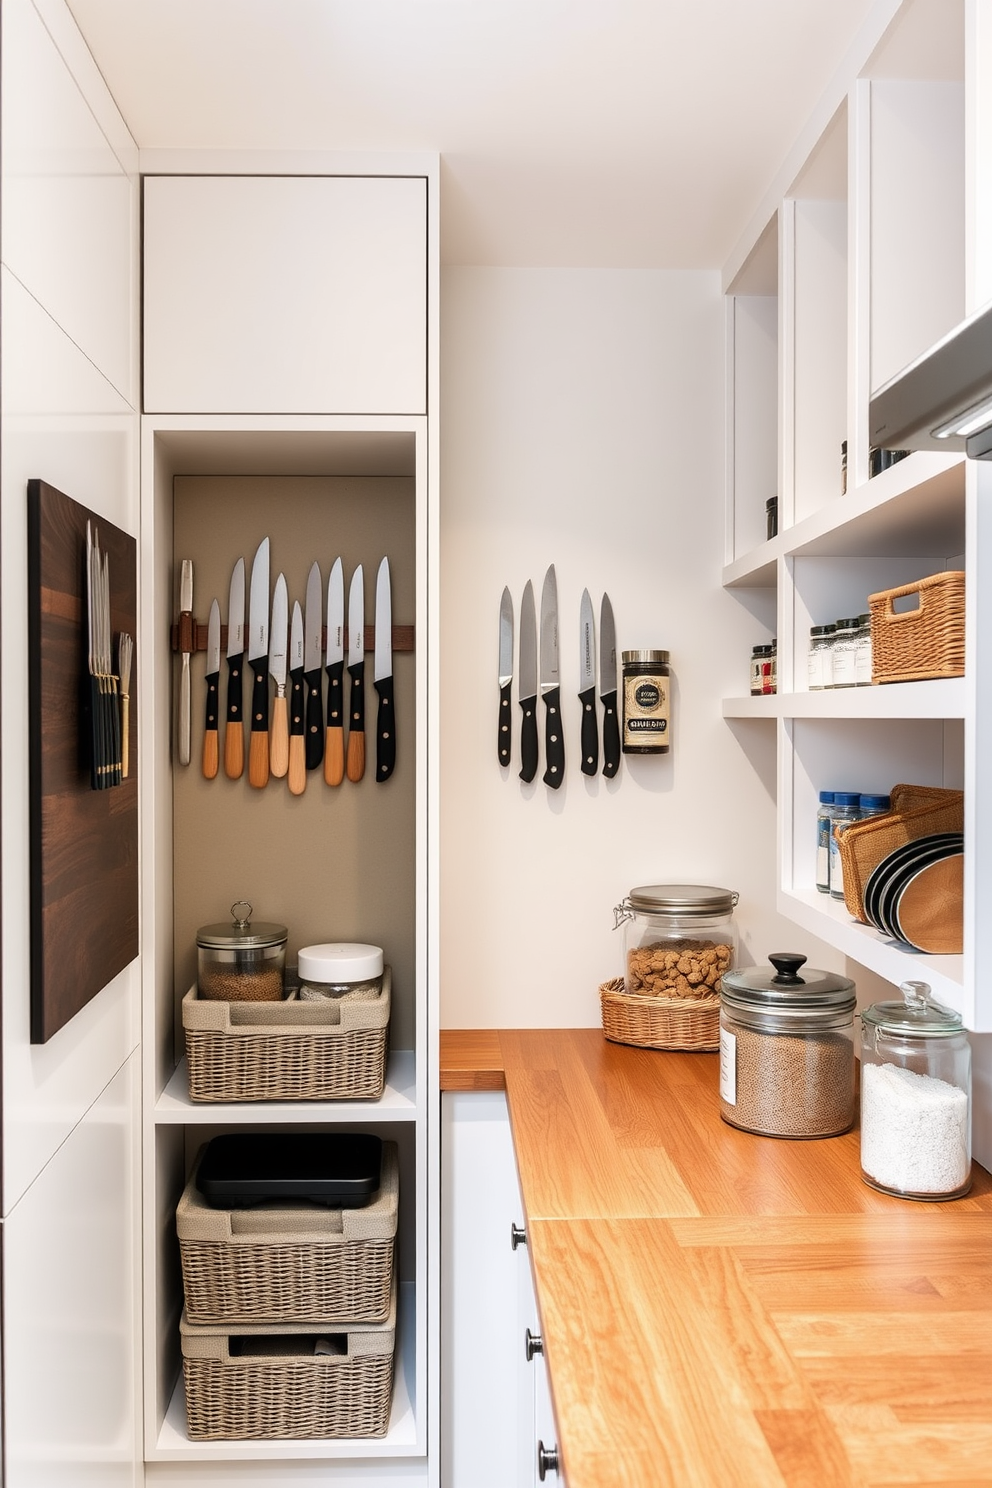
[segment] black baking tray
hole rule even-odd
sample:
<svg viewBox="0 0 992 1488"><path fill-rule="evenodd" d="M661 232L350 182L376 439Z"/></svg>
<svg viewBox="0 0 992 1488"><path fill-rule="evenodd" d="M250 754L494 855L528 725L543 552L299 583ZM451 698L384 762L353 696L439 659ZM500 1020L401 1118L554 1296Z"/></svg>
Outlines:
<svg viewBox="0 0 992 1488"><path fill-rule="evenodd" d="M310 1133L279 1132L265 1133L228 1133L210 1140L205 1149L196 1176L196 1187L213 1208L235 1208L282 1202L309 1202L337 1208L362 1206L375 1196L380 1186L382 1140L373 1135L332 1132Z"/></svg>

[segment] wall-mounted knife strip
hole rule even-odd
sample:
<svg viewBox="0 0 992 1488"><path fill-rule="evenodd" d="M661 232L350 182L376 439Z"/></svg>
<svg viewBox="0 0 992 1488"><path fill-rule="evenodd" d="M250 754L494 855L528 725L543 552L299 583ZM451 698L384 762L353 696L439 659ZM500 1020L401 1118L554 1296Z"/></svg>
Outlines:
<svg viewBox="0 0 992 1488"><path fill-rule="evenodd" d="M185 651L196 653L207 649L207 624L194 619L187 622L172 623L170 630L171 651L178 653ZM415 649L415 627L411 625L393 625L392 630L392 648L394 652L413 653ZM365 651L369 655L375 651L375 625L366 625L364 629ZM221 624L221 653L226 654L228 628L226 624ZM322 652L326 651L326 625L322 629ZM344 645L346 654L349 642L347 625L344 629Z"/></svg>

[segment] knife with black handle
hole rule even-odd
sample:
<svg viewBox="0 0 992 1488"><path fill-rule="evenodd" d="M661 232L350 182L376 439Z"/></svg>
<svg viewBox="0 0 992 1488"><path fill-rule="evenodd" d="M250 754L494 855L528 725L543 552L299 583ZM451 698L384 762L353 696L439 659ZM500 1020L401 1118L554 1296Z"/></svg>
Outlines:
<svg viewBox="0 0 992 1488"><path fill-rule="evenodd" d="M256 788L264 788L270 779L268 719L269 689L269 540L267 536L259 545L253 563L250 589L248 655L254 678L253 686L249 751L249 784Z"/></svg>
<svg viewBox="0 0 992 1488"><path fill-rule="evenodd" d="M535 605L532 582L528 579L523 593L520 612L519 657L519 705L522 711L521 730L521 767L518 777L526 783L532 782L536 776L538 764L537 693L537 638Z"/></svg>
<svg viewBox="0 0 992 1488"><path fill-rule="evenodd" d="M389 779L395 767L396 757L395 717L393 696L394 688L392 653L392 630L391 585L388 557L383 556L377 573L373 686L378 696L376 727L376 782L382 783Z"/></svg>
<svg viewBox="0 0 992 1488"><path fill-rule="evenodd" d="M218 732L220 656L220 612L218 603L215 598L211 604L208 622L205 723L202 758L202 773L205 779L214 779L218 773L219 757L219 736Z"/></svg>
<svg viewBox="0 0 992 1488"><path fill-rule="evenodd" d="M512 599L508 588L504 587L500 602L499 625L499 651L498 674L499 698L497 747L500 766L506 767L510 765L512 732L511 725L511 696L513 661L513 614Z"/></svg>
<svg viewBox="0 0 992 1488"><path fill-rule="evenodd" d="M579 699L581 706L581 772L588 776L595 776L598 770L599 752L598 728L596 712L595 669L595 635L592 605L588 590L584 590L581 598L580 611Z"/></svg>
<svg viewBox="0 0 992 1488"><path fill-rule="evenodd" d="M324 713L322 691L323 674L322 659L322 580L319 565L314 561L309 572L306 591L304 663L307 688L305 750L306 770L311 771L320 767L324 754Z"/></svg>
<svg viewBox="0 0 992 1488"><path fill-rule="evenodd" d="M305 791L307 774L305 749L304 652L304 637L302 612L298 600L293 607L289 648L290 660L288 786L293 795L300 795Z"/></svg>
<svg viewBox="0 0 992 1488"><path fill-rule="evenodd" d="M603 775L607 778L615 777L619 768L621 757L621 743L618 712L618 699L616 681L616 642L614 616L609 596L605 593L601 603L600 626L600 699L604 708L603 731Z"/></svg>
<svg viewBox="0 0 992 1488"><path fill-rule="evenodd" d="M244 768L243 694L242 677L244 662L245 563L243 558L238 558L232 573L229 592L227 665L228 671L227 705L224 744L224 766L226 777L233 779L240 778Z"/></svg>
<svg viewBox="0 0 992 1488"><path fill-rule="evenodd" d="M541 693L545 706L545 764L544 783L552 789L559 789L564 780L565 760L563 724L561 715L559 674L557 589L555 567L551 564L546 573L542 592L540 642Z"/></svg>
<svg viewBox="0 0 992 1488"><path fill-rule="evenodd" d="M346 773L349 781L356 783L363 779L365 768L364 664L364 585L363 566L359 564L353 575L349 592L349 657L348 672L351 679L349 714L349 730L346 760Z"/></svg>
<svg viewBox="0 0 992 1488"><path fill-rule="evenodd" d="M326 669L328 682L324 763L324 780L330 786L335 787L341 784L344 777L345 762L344 757L344 600L342 560L339 556L333 565L329 577L327 594Z"/></svg>

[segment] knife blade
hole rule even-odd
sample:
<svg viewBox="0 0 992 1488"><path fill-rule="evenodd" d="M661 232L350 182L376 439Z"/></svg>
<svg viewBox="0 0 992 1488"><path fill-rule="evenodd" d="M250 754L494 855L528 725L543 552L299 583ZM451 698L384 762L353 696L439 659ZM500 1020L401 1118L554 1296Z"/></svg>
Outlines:
<svg viewBox="0 0 992 1488"><path fill-rule="evenodd" d="M182 660L180 681L178 733L178 751L180 765L190 764L191 744L190 654L192 645L193 569L192 560L183 559L181 565L180 590L180 633L182 649Z"/></svg>
<svg viewBox="0 0 992 1488"><path fill-rule="evenodd" d="M555 569L553 563L547 570L542 591L540 633L540 688L545 707L545 752L546 768L543 777L544 783L553 789L559 789L564 778L565 758L560 702L557 589Z"/></svg>
<svg viewBox="0 0 992 1488"><path fill-rule="evenodd" d="M269 540L266 536L258 546L252 566L249 603L248 656L254 679L253 684L249 754L249 783L256 788L263 788L269 780L268 696L269 592Z"/></svg>
<svg viewBox="0 0 992 1488"><path fill-rule="evenodd" d="M328 579L327 606L326 670L328 675L328 688L324 764L324 780L330 787L339 785L344 777L343 706L344 634L344 593L342 560L338 556L333 565Z"/></svg>
<svg viewBox="0 0 992 1488"><path fill-rule="evenodd" d="M121 632L118 639L118 669L120 681L121 770L122 779L127 777L129 772L129 723L130 677L132 668L134 647L133 638L127 633Z"/></svg>
<svg viewBox="0 0 992 1488"><path fill-rule="evenodd" d="M286 693L287 661L288 599L285 575L280 571L275 583L272 602L269 650L269 672L275 683L275 696L273 700L270 739L270 773L277 778L285 777L288 770L289 756L288 705Z"/></svg>
<svg viewBox="0 0 992 1488"><path fill-rule="evenodd" d="M218 601L213 598L209 612L206 663L206 711L202 758L202 772L205 779L213 779L217 776L219 759L218 726L218 707L220 660L220 611Z"/></svg>
<svg viewBox="0 0 992 1488"><path fill-rule="evenodd" d="M295 601L293 606L290 641L290 668L291 688L288 784L291 794L301 795L306 786L304 679L305 672L303 616L299 602Z"/></svg>
<svg viewBox="0 0 992 1488"><path fill-rule="evenodd" d="M241 778L244 766L244 743L242 675L244 658L245 568L244 557L236 561L229 586L227 660L228 666L228 683L224 749L224 766L227 777L232 779Z"/></svg>
<svg viewBox="0 0 992 1488"><path fill-rule="evenodd" d="M376 743L376 780L381 783L389 779L395 767L395 723L392 651L392 623L390 574L388 557L383 556L377 575L375 623L374 684L378 697Z"/></svg>
<svg viewBox="0 0 992 1488"><path fill-rule="evenodd" d="M498 717L498 756L500 765L506 767L510 762L512 736L511 725L511 689L513 665L513 610L512 599L508 588L504 587L500 601L498 681L500 698Z"/></svg>
<svg viewBox="0 0 992 1488"><path fill-rule="evenodd" d="M307 770L314 770L321 765L324 749L324 722L322 688L322 580L319 565L314 560L309 571L306 591L304 665L307 688L305 751Z"/></svg>
<svg viewBox="0 0 992 1488"><path fill-rule="evenodd" d="M532 582L527 580L521 601L519 648L519 705L522 711L521 732L521 763L520 778L529 784L535 777L538 766L537 699L538 684L536 611Z"/></svg>
<svg viewBox="0 0 992 1488"><path fill-rule="evenodd" d="M603 776L613 778L619 769L621 754L621 745L617 704L616 657L616 641L613 609L608 594L604 594L601 602L600 621L600 658L599 673L600 699L604 708L603 731Z"/></svg>
<svg viewBox="0 0 992 1488"><path fill-rule="evenodd" d="M582 706L581 721L581 772L592 777L597 773L599 760L598 729L595 705L595 672L596 668L595 649L595 629L592 603L587 589L583 589L580 605L579 699Z"/></svg>
<svg viewBox="0 0 992 1488"><path fill-rule="evenodd" d="M353 576L349 592L348 631L348 670L351 681L351 690L349 712L349 730L346 765L347 779L356 783L363 778L365 765L364 702L364 583L363 568L360 563Z"/></svg>

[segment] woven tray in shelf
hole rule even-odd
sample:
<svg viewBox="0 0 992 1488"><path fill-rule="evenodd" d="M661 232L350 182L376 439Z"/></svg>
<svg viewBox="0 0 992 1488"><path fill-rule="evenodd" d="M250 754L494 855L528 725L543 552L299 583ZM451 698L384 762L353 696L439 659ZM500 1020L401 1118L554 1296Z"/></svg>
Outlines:
<svg viewBox="0 0 992 1488"><path fill-rule="evenodd" d="M383 1093L391 1000L391 971L385 967L381 995L371 1000L339 1001L224 1002L199 999L194 986L182 1000L182 1019L185 1032L190 1099L203 1102L250 1101L315 1101L335 1099L379 1099Z"/></svg>
<svg viewBox="0 0 992 1488"><path fill-rule="evenodd" d="M871 622L873 684L963 676L965 669L965 572L946 571L903 586L870 595L868 600ZM904 612L894 611L894 600L918 595L918 607Z"/></svg>
<svg viewBox="0 0 992 1488"><path fill-rule="evenodd" d="M399 1172L396 1143L383 1142L380 1189L374 1199L363 1207L338 1209L302 1204L228 1210L211 1207L195 1187L202 1149L176 1211L187 1319L193 1325L254 1326L267 1323L381 1323L388 1319L398 1213Z"/></svg>
<svg viewBox="0 0 992 1488"><path fill-rule="evenodd" d="M193 1440L289 1439L383 1437L388 1427L394 1368L396 1287L394 1278L388 1322L375 1328L367 1325L329 1333L306 1325L280 1328L272 1324L262 1333L246 1333L194 1327L184 1315L180 1324L188 1436ZM318 1337L329 1343L335 1352L315 1354Z"/></svg>
<svg viewBox="0 0 992 1488"><path fill-rule="evenodd" d="M671 998L631 995L624 992L624 978L617 978L600 985L602 1022L605 1036L610 1041L641 1047L673 1050L712 1051L720 1048L720 997L718 993L698 998Z"/></svg>

